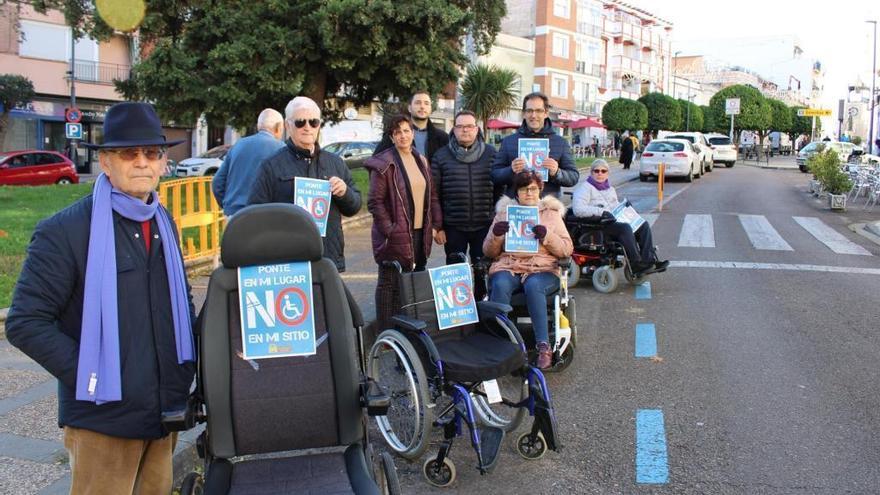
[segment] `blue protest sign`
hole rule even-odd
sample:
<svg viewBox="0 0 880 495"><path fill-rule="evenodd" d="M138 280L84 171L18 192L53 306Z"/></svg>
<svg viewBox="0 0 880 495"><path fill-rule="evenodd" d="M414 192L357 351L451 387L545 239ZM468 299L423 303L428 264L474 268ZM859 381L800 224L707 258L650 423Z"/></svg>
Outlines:
<svg viewBox="0 0 880 495"><path fill-rule="evenodd" d="M327 221L330 209L331 195L331 190L329 181L309 178L296 177L294 187L295 204L308 212L314 220L322 237L326 236Z"/></svg>
<svg viewBox="0 0 880 495"><path fill-rule="evenodd" d="M526 163L526 169L535 170L542 178L546 182L549 178L549 171L543 165L544 160L550 157L550 150L549 139L520 139L518 142L518 157L525 159Z"/></svg>
<svg viewBox="0 0 880 495"><path fill-rule="evenodd" d="M243 358L248 359L259 359L316 354L316 334L314 320L311 265L308 261L281 264L243 267L238 268L239 297L242 334Z"/></svg>
<svg viewBox="0 0 880 495"><path fill-rule="evenodd" d="M458 263L428 270L432 286L439 329L441 330L479 322L476 305L473 294L473 284L470 265L466 263Z"/></svg>
<svg viewBox="0 0 880 495"><path fill-rule="evenodd" d="M505 251L510 252L533 253L537 253L539 249L539 244L532 231L533 227L539 224L539 216L538 207L528 206L521 206L507 205L507 217L509 224L509 229L505 237Z"/></svg>

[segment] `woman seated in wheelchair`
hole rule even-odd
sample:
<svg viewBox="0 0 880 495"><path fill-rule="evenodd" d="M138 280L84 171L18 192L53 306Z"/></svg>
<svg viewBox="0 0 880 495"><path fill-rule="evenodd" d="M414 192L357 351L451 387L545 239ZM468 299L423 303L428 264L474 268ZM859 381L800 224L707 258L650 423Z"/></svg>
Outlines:
<svg viewBox="0 0 880 495"><path fill-rule="evenodd" d="M609 178L609 165L605 160L599 159L592 163L590 176L584 181L577 185L573 192L572 209L577 217L599 217L608 218L613 216L611 212L619 203L615 188L611 184ZM646 222L634 233L628 223L614 222L603 227L603 233L623 246L632 271L634 276L638 277L666 269L670 262L658 260L653 243L650 225Z"/></svg>
<svg viewBox="0 0 880 495"><path fill-rule="evenodd" d="M559 289L559 275L558 260L570 256L573 250L573 243L563 220L566 209L558 199L552 196L540 197L544 184L540 176L533 171L524 171L514 175L513 184L516 195L515 199L505 196L497 203L495 218L483 245L484 254L495 260L489 270L490 301L509 304L513 293L520 289L524 292L534 332L538 354L536 366L541 369L550 368L552 361L552 352L549 345L547 295ZM539 210L539 224L534 226L532 231L539 244L538 253L505 252L505 235L510 227L507 217L507 205L537 206Z"/></svg>

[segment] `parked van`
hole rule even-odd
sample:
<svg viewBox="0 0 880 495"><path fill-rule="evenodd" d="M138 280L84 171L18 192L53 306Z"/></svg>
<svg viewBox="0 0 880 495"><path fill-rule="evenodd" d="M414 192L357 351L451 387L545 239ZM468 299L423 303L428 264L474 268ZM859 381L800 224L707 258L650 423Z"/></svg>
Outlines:
<svg viewBox="0 0 880 495"><path fill-rule="evenodd" d="M829 141L814 141L802 148L798 153L796 158L796 162L801 172L808 172L806 161L812 156L829 148L835 151L838 155L841 163L847 163L850 157L853 153L855 145L849 142Z"/></svg>

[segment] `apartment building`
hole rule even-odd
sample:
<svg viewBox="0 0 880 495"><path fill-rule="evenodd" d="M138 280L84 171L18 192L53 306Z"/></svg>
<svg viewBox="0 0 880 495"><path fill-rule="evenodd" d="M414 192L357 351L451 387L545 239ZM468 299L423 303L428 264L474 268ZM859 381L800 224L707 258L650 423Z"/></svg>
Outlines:
<svg viewBox="0 0 880 495"><path fill-rule="evenodd" d="M55 10L41 15L25 4L7 3L0 7L0 65L3 73L19 74L33 81L36 96L32 102L23 108L14 108L10 113L10 125L5 142L0 144L0 150L41 149L65 152L69 149L64 127L65 111L71 104L71 50L74 54L73 73L77 108L82 111L83 137L85 142L100 142L105 111L113 104L123 99L115 90L113 80L126 80L129 76L133 60L137 60L138 48L136 38L119 33L115 34L107 41L101 43L85 37L72 44L71 30L66 26L63 14ZM96 173L98 169L96 154L79 146L76 159L80 173ZM165 123L165 133L168 139L190 139L190 129ZM179 146L169 150L170 157L178 160L191 156L188 146Z"/></svg>

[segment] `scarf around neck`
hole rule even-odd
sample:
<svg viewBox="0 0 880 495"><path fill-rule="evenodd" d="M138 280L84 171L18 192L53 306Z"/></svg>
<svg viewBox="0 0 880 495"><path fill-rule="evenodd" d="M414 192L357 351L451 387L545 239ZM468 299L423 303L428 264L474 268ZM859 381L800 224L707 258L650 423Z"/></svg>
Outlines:
<svg viewBox="0 0 880 495"><path fill-rule="evenodd" d="M449 139L448 146L456 160L463 163L474 163L482 156L485 149L485 143L479 135L470 149L466 149L459 144L454 134L451 134Z"/></svg>
<svg viewBox="0 0 880 495"><path fill-rule="evenodd" d="M596 189L601 191L609 189L611 187L610 180L606 179L605 181L599 182L595 180L592 176L587 178L587 182L594 186Z"/></svg>
<svg viewBox="0 0 880 495"><path fill-rule="evenodd" d="M100 174L94 188L85 279L83 310L76 385L76 399L100 404L122 400L119 337L119 318L116 257L113 212L133 221L142 222L155 218L159 228L169 288L178 360L178 364L194 360L194 348L185 273L182 260L168 213L160 207L157 192L152 192L152 201L148 204L114 188L105 174Z"/></svg>

